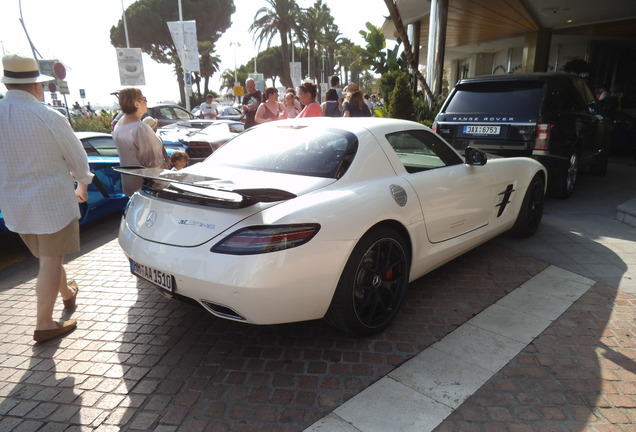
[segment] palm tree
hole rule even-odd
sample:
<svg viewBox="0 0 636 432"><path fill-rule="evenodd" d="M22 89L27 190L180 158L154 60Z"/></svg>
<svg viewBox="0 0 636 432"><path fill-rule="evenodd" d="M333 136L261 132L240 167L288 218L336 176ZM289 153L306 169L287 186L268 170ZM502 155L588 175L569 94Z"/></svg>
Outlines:
<svg viewBox="0 0 636 432"><path fill-rule="evenodd" d="M209 88L209 79L219 70L220 58L215 53L215 43L211 41L198 42L198 47L200 55L200 75L204 81L204 94L210 93ZM198 89L200 93L200 88L198 88Z"/></svg>
<svg viewBox="0 0 636 432"><path fill-rule="evenodd" d="M302 38L305 42L309 51L309 67L308 76L311 78L316 76L315 68L316 62L315 57L317 45L323 45L324 39L324 29L333 24L333 19L330 8L320 0L316 0L313 6L304 10L300 16L300 22L302 30Z"/></svg>
<svg viewBox="0 0 636 432"><path fill-rule="evenodd" d="M327 54L327 59L326 70L328 76L333 75L336 63L336 53L341 42L343 41L341 32L339 30L338 26L334 23L326 27L324 31L324 48Z"/></svg>
<svg viewBox="0 0 636 432"><path fill-rule="evenodd" d="M339 69L344 68L344 72L345 76L343 80L341 80L342 85L348 82L347 78L349 70L354 70L359 68L359 55L356 51L356 49L362 49L356 45L348 38L342 38L336 52L336 57L339 67Z"/></svg>
<svg viewBox="0 0 636 432"><path fill-rule="evenodd" d="M271 8L264 7L258 10L255 15L253 23L248 30L253 33L259 42L259 46L262 42L267 41L268 47L277 33L280 37L281 45L282 66L283 72L281 78L281 82L284 86L289 87L293 85L291 80L289 64L290 63L289 46L289 37L291 32L298 32L297 22L300 10L295 0L266 0Z"/></svg>

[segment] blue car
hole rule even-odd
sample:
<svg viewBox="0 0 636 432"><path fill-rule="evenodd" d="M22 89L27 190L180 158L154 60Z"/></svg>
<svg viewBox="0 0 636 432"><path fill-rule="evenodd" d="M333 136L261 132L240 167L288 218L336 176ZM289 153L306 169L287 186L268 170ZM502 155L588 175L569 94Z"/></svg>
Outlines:
<svg viewBox="0 0 636 432"><path fill-rule="evenodd" d="M121 165L115 144L110 134L95 132L75 132L76 136L80 139L88 156L88 160L91 171L95 174L93 181L88 187L88 198L87 202L79 204L81 216L79 222L81 226L122 211L128 202L128 197L123 193L120 174L114 171L112 167ZM0 231L7 230L0 210Z"/></svg>

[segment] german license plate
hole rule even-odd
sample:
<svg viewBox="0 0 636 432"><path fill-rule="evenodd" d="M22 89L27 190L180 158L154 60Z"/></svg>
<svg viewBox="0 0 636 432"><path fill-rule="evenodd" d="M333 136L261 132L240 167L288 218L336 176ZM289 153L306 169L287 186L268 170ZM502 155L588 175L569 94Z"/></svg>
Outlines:
<svg viewBox="0 0 636 432"><path fill-rule="evenodd" d="M463 129L464 134L479 135L499 135L500 131L500 126L473 125L466 125Z"/></svg>
<svg viewBox="0 0 636 432"><path fill-rule="evenodd" d="M154 284L170 292L172 292L174 288L174 277L169 274L137 262L131 260L131 270L133 274Z"/></svg>

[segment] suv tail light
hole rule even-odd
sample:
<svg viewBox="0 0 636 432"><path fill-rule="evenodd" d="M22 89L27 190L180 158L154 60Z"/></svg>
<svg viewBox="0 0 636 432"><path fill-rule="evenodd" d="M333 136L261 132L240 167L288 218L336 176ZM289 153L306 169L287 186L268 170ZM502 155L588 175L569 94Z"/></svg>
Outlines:
<svg viewBox="0 0 636 432"><path fill-rule="evenodd" d="M435 120L432 124L431 129L436 133L438 133L438 122Z"/></svg>
<svg viewBox="0 0 636 432"><path fill-rule="evenodd" d="M534 150L548 150L550 141L550 131L554 125L550 124L546 124L539 123L537 126L537 135L535 141L535 145Z"/></svg>

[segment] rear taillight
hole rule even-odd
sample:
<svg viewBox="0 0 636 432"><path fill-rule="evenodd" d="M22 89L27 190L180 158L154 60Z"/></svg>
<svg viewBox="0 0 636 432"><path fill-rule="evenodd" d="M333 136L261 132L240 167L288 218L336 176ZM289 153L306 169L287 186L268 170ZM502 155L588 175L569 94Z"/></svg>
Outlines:
<svg viewBox="0 0 636 432"><path fill-rule="evenodd" d="M534 150L549 150L550 134L551 129L555 126L551 124L543 124L539 123L537 126L537 133L535 141L535 145Z"/></svg>
<svg viewBox="0 0 636 432"><path fill-rule="evenodd" d="M261 226L255 226L241 229L233 233L211 248L212 252L237 255L246 255L266 253L278 251L296 247L304 244L311 240L320 229L320 225L316 224L299 224L295 225Z"/></svg>
<svg viewBox="0 0 636 432"><path fill-rule="evenodd" d="M431 128L436 134L438 131L438 122L436 121L435 120L432 124Z"/></svg>

